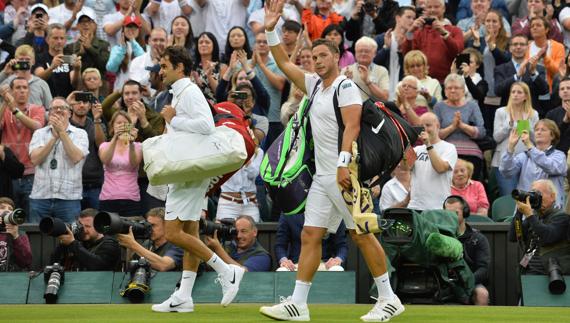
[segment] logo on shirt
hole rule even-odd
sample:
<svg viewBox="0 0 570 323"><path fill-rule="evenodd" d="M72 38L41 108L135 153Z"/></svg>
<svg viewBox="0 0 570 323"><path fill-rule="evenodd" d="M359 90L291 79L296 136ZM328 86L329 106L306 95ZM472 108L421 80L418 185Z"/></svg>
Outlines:
<svg viewBox="0 0 570 323"><path fill-rule="evenodd" d="M427 152L421 152L417 158L417 160L422 161L427 161L429 160L429 156Z"/></svg>
<svg viewBox="0 0 570 323"><path fill-rule="evenodd" d="M342 89L346 89L352 86L352 83L350 82L346 82L342 84Z"/></svg>
<svg viewBox="0 0 570 323"><path fill-rule="evenodd" d="M383 126L385 122L385 119L383 120L379 123L377 127L372 127L372 132L375 132L373 133L378 134L380 130Z"/></svg>

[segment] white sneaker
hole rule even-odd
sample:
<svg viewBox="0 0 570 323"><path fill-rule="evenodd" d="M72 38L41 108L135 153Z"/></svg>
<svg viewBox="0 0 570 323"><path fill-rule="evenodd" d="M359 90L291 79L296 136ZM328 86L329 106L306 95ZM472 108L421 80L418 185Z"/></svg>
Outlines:
<svg viewBox="0 0 570 323"><path fill-rule="evenodd" d="M152 310L156 312L193 312L194 306L192 298L186 301L183 301L173 294L167 299L167 300L160 304L156 304L152 305Z"/></svg>
<svg viewBox="0 0 570 323"><path fill-rule="evenodd" d="M222 291L223 295L221 303L224 307L228 306L232 302L236 296L238 292L240 283L243 277L245 270L241 267L236 265L230 264L230 273L225 276L221 274L219 274L215 282L219 282L222 287Z"/></svg>
<svg viewBox="0 0 570 323"><path fill-rule="evenodd" d="M371 311L361 317L361 320L365 322L387 322L392 318L404 312L405 308L397 296L395 296L393 300L389 301L385 299L378 299Z"/></svg>
<svg viewBox="0 0 570 323"><path fill-rule="evenodd" d="M264 306L260 308L260 313L263 315L275 320L294 321L310 321L309 311L307 304L302 305L296 304L291 301L290 295L288 298L281 297L281 303L276 305L270 306Z"/></svg>

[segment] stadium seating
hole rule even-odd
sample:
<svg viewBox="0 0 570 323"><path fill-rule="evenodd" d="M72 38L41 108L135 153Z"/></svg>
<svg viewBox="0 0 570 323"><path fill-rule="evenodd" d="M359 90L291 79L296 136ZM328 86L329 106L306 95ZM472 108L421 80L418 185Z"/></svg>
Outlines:
<svg viewBox="0 0 570 323"><path fill-rule="evenodd" d="M514 199L509 195L503 196L495 200L492 205L492 219L496 222L510 222L515 212L516 208L516 204Z"/></svg>

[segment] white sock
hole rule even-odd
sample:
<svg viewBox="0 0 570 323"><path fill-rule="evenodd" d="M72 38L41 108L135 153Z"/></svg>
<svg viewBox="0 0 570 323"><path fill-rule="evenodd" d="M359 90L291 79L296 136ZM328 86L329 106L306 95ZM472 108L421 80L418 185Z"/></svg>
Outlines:
<svg viewBox="0 0 570 323"><path fill-rule="evenodd" d="M296 280L295 285L295 287L291 298L292 302L299 305L303 305L307 304L308 296L310 290L311 284L310 282L306 282L298 280Z"/></svg>
<svg viewBox="0 0 570 323"><path fill-rule="evenodd" d="M184 270L182 273L182 278L180 284L180 288L175 292L175 296L176 296L182 300L189 300L191 297L193 286L197 276L197 273L192 271Z"/></svg>
<svg viewBox="0 0 570 323"><path fill-rule="evenodd" d="M374 278L374 280L376 284L378 292L378 297L384 299L392 300L395 296L390 284L390 280L387 272L382 275Z"/></svg>
<svg viewBox="0 0 570 323"><path fill-rule="evenodd" d="M227 263L226 263L219 257L214 253L211 258L207 261L207 264L215 270L218 274L222 274L223 275L230 270L230 268Z"/></svg>

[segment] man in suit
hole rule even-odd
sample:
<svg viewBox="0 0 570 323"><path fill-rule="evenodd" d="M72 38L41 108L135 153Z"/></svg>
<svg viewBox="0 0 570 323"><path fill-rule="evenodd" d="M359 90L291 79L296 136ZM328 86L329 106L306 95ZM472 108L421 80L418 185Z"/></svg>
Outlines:
<svg viewBox="0 0 570 323"><path fill-rule="evenodd" d="M549 87L546 81L545 71L544 67L537 64L538 60L535 57L525 58L528 46L528 38L524 35L516 35L511 38L510 45L510 51L512 54L512 60L496 67L494 74L495 82L495 93L501 97L501 106L506 106L508 101L511 85L516 81L521 81L527 84L530 89L533 107L537 110L542 117L544 109L542 107L547 105L549 101Z"/></svg>

